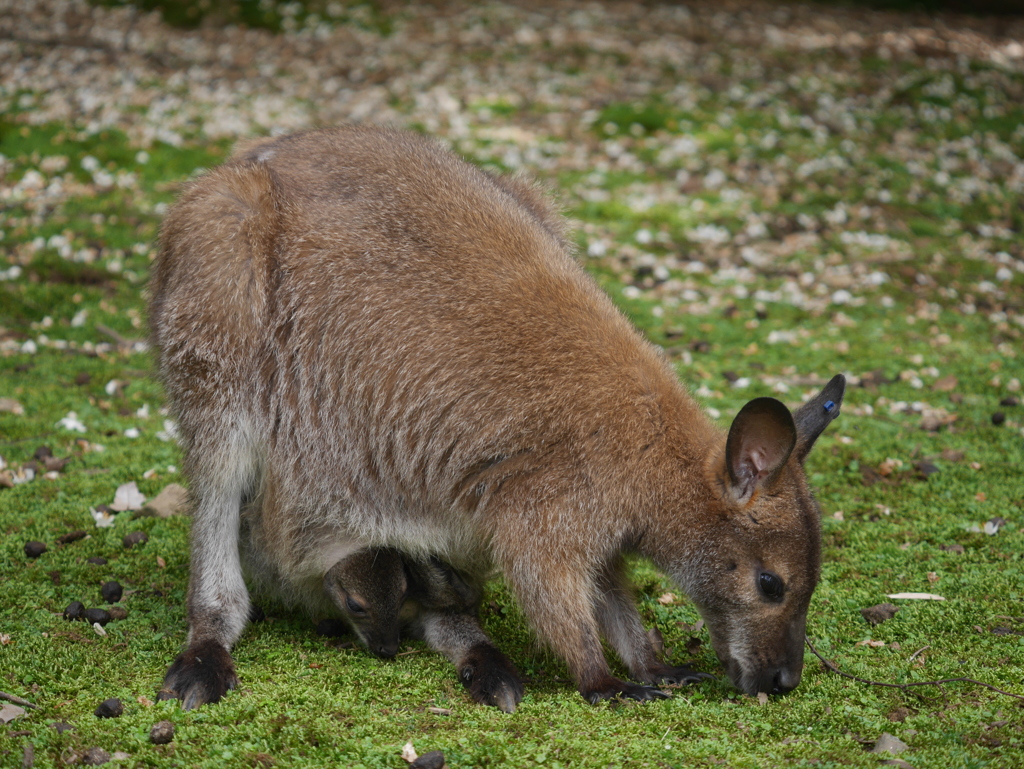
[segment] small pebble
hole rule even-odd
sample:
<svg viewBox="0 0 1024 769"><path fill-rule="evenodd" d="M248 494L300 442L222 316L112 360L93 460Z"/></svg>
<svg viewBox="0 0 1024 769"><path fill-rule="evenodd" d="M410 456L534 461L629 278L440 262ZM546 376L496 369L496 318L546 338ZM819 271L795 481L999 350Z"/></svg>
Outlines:
<svg viewBox="0 0 1024 769"><path fill-rule="evenodd" d="M94 715L99 718L115 718L120 717L123 713L123 706L120 700L116 698L111 698L101 702L94 712Z"/></svg>
<svg viewBox="0 0 1024 769"><path fill-rule="evenodd" d="M148 541L148 537L146 533L141 531L137 531L126 535L123 539L123 546L126 548L131 548L136 545L144 543Z"/></svg>
<svg viewBox="0 0 1024 769"><path fill-rule="evenodd" d="M121 599L123 592L122 586L117 581L106 581L101 587L101 597L108 603L116 603Z"/></svg>
<svg viewBox="0 0 1024 769"><path fill-rule="evenodd" d="M33 559L37 558L47 551L47 547L44 543L36 541L29 541L24 546L24 551L26 556Z"/></svg>
<svg viewBox="0 0 1024 769"><path fill-rule="evenodd" d="M91 557L86 562L92 565L106 565L109 561L105 558L101 557Z"/></svg>
<svg viewBox="0 0 1024 769"><path fill-rule="evenodd" d="M112 618L111 614L106 610L97 608L86 609L84 613L85 618L90 624L97 623L103 626L110 622Z"/></svg>
<svg viewBox="0 0 1024 769"><path fill-rule="evenodd" d="M174 737L175 729L174 725L171 721L163 720L153 725L150 732L150 741L154 744L161 745L166 744L172 741Z"/></svg>
<svg viewBox="0 0 1024 769"><path fill-rule="evenodd" d="M89 766L98 766L103 765L109 762L111 758L109 753L101 748L94 747L87 750L82 756L82 764Z"/></svg>
<svg viewBox="0 0 1024 769"><path fill-rule="evenodd" d="M872 625L878 625L892 618L899 610L896 606L890 603L883 603L871 607L867 607L860 610L863 617Z"/></svg>
<svg viewBox="0 0 1024 769"><path fill-rule="evenodd" d="M996 411L998 412L993 413L991 419L992 424L996 426L1002 425L1005 421L1006 417L1004 413L1000 411Z"/></svg>
<svg viewBox="0 0 1024 769"><path fill-rule="evenodd" d="M445 764L445 758L442 751L431 751L420 756L414 761L409 764L409 769L441 769Z"/></svg>
<svg viewBox="0 0 1024 769"><path fill-rule="evenodd" d="M110 615L112 621L118 621L127 618L128 612L124 608L117 606L109 608L108 612Z"/></svg>
<svg viewBox="0 0 1024 769"><path fill-rule="evenodd" d="M1020 401L1016 396L1008 396L1000 401L1000 406L1009 407L1014 407L1019 405Z"/></svg>
<svg viewBox="0 0 1024 769"><path fill-rule="evenodd" d="M85 608L83 603L79 601L74 601L65 608L63 615L66 620L72 621L85 619Z"/></svg>
<svg viewBox="0 0 1024 769"><path fill-rule="evenodd" d="M56 730L58 734L63 734L69 731L74 731L74 726L66 722L55 722L50 725Z"/></svg>

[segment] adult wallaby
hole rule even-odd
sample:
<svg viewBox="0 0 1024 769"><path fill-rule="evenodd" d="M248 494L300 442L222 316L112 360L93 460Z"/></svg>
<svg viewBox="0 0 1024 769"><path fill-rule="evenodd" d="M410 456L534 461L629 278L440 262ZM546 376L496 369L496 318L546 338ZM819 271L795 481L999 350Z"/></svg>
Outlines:
<svg viewBox="0 0 1024 769"><path fill-rule="evenodd" d="M191 705L217 700L236 679L229 651L245 625L248 603L238 552L240 518L259 521L277 577L292 583L320 580L337 559L337 542L393 548L414 559L439 558L479 585L494 566L501 571L534 629L567 663L582 695L591 702L622 696L642 700L667 696L653 685L697 680L702 675L658 661L631 596L622 557L629 552L648 557L687 592L708 624L714 649L735 685L748 693L789 691L801 680L805 620L820 568L820 514L801 467L818 435L838 413L846 381L839 375L794 414L776 399L756 398L741 410L724 435L683 389L664 357L633 328L574 260L563 221L532 185L482 172L427 138L386 128L352 126L297 134L252 145L188 186L164 222L152 280L151 321L167 395L178 417L194 505L188 646L169 671L164 685ZM469 614L448 613L424 637L458 663L487 640ZM468 668L472 696L494 702L473 689L473 676L490 675L490 687L511 693L520 682L508 661L490 649ZM638 684L613 678L601 648L603 633Z"/></svg>

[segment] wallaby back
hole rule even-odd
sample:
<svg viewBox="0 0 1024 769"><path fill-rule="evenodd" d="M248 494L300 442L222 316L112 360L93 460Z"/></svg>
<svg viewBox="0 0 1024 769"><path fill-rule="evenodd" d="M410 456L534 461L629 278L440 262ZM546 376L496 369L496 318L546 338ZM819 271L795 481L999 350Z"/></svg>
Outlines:
<svg viewBox="0 0 1024 769"><path fill-rule="evenodd" d="M245 622L237 540L283 583L301 593L337 564L339 543L396 550L416 562L438 557L477 585L494 565L502 571L535 629L566 660L586 698L663 696L658 690L612 678L600 646L603 633L640 684L697 680L698 674L661 663L654 655L630 594L622 559L629 551L650 557L682 584L707 619L716 651L735 683L747 692L788 690L800 680L803 625L820 567L818 512L801 467L813 441L840 409L842 377L830 384L832 409L791 412L775 399L752 400L724 435L685 392L664 359L624 318L573 259L562 222L542 194L521 180L492 177L424 137L384 128L351 127L310 132L259 143L191 184L165 221L152 286L151 320L167 394L178 415L195 504L189 650L231 646ZM191 666L176 662L167 678L201 699L211 690ZM459 646L479 629L444 636Z"/></svg>

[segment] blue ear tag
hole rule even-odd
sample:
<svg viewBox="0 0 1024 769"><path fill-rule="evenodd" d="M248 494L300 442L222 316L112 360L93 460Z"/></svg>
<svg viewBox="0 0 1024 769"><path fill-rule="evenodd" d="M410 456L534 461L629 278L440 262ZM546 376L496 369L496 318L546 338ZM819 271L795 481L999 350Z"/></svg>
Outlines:
<svg viewBox="0 0 1024 769"><path fill-rule="evenodd" d="M830 400L824 403L823 406L824 410L828 413L831 413L835 407L835 403Z"/></svg>

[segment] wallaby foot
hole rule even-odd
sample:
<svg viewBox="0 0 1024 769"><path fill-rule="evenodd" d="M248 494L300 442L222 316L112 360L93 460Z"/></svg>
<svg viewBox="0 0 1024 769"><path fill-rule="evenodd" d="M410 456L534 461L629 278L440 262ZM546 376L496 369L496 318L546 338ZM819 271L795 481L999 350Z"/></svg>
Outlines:
<svg viewBox="0 0 1024 769"><path fill-rule="evenodd" d="M715 680L715 676L708 673L696 671L688 666L675 666L660 664L649 671L650 677L650 683L658 684L681 685L695 684L703 680Z"/></svg>
<svg viewBox="0 0 1024 769"><path fill-rule="evenodd" d="M158 701L176 698L181 700L183 710L191 710L205 704L218 702L225 693L239 685L230 653L220 644L213 640L206 640L189 647L172 663L165 677L163 687L158 694Z"/></svg>
<svg viewBox="0 0 1024 769"><path fill-rule="evenodd" d="M581 690L581 695L593 705L603 700L614 699L631 699L639 701L648 701L658 699L666 699L671 698L669 694L654 687L626 682L616 678L608 676L594 685Z"/></svg>
<svg viewBox="0 0 1024 769"><path fill-rule="evenodd" d="M515 711L524 694L524 688L518 672L515 667L503 653L489 643L478 643L467 651L461 662L459 669L459 677L467 689L471 697L479 703L496 707L503 712L510 713Z"/></svg>

